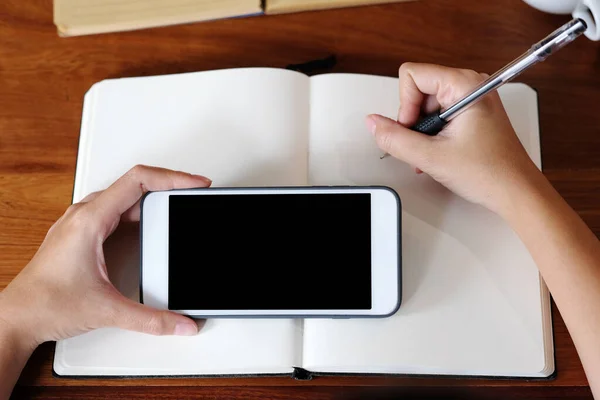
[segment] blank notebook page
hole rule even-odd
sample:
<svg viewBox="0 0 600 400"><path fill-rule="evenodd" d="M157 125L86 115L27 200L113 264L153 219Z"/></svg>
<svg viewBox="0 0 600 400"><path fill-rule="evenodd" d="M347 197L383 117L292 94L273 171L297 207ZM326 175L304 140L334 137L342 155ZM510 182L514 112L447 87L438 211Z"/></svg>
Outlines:
<svg viewBox="0 0 600 400"><path fill-rule="evenodd" d="M311 127L309 167L309 184L359 185L380 184L394 187L403 201L403 302L398 313L389 319L369 320L309 320L305 321L303 366L309 370L324 372L351 372L515 376L542 376L553 372L553 367L549 296L533 261L519 239L500 218L479 206L464 201L425 175L416 175L411 167L390 157L380 160L380 152L364 125L364 116L369 113L379 113L395 119L398 107L398 79L356 75L323 75L311 79ZM541 166L536 92L523 84L512 84L502 87L500 93L513 125L535 163Z"/></svg>
<svg viewBox="0 0 600 400"><path fill-rule="evenodd" d="M215 186L255 186L306 185L306 162L308 119L308 77L294 72L264 69L238 69L178 75L103 81L95 86L86 94L74 195L75 203L91 192L103 189L136 164L141 163L206 175L212 178ZM218 319L207 321L200 335L192 337L158 337L116 329L101 329L58 342L54 366L59 375L153 375L266 373L289 372L300 363L302 322L285 319L261 319L235 320ZM106 243L107 263L111 278L125 295L138 301L139 265L139 240L137 228L124 226ZM202 290L203 282L198 282L198 290Z"/></svg>

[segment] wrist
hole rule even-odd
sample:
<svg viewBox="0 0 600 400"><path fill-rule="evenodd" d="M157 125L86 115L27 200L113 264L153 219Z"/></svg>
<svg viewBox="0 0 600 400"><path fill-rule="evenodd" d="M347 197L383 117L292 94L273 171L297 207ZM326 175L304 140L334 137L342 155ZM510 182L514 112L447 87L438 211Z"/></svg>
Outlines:
<svg viewBox="0 0 600 400"><path fill-rule="evenodd" d="M2 292L0 292L0 342L4 342L9 343L21 352L25 352L30 354L42 343L37 340L35 326L27 321L26 313L21 312L18 308L18 303L10 299L11 293L7 293L7 288Z"/></svg>
<svg viewBox="0 0 600 400"><path fill-rule="evenodd" d="M513 229L517 229L519 223L523 221L523 217L532 213L542 205L552 203L556 200L560 200L560 196L540 170L536 168L526 174L521 174L518 178L511 181L504 189L503 201L497 212Z"/></svg>
<svg viewBox="0 0 600 400"><path fill-rule="evenodd" d="M33 352L37 347L36 342L23 335L20 330L14 328L1 317L0 318L0 348L10 348L13 355L18 358L28 359Z"/></svg>
<svg viewBox="0 0 600 400"><path fill-rule="evenodd" d="M0 293L0 399L9 398L12 390L28 360L37 346L34 341L30 340L31 333L25 334L24 327L20 325L20 321L15 320L11 302L9 301L10 293L6 289Z"/></svg>

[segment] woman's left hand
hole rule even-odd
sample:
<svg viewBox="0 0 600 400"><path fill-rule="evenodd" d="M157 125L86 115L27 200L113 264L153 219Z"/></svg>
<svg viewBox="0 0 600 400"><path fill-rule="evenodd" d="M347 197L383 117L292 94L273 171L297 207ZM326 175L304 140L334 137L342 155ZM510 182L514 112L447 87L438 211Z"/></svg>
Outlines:
<svg viewBox="0 0 600 400"><path fill-rule="evenodd" d="M122 221L138 221L140 214L140 200L145 192L181 188L208 187L212 181L202 176L144 166L135 166L106 190L91 194L79 203L72 205L50 229L44 241L31 261L0 295L0 325L6 334L18 339L23 347L32 348L45 341L63 339L102 327L116 327L158 335L195 335L198 331L196 323L185 316L169 311L152 309L129 299L120 294L109 280L103 252L103 243Z"/></svg>

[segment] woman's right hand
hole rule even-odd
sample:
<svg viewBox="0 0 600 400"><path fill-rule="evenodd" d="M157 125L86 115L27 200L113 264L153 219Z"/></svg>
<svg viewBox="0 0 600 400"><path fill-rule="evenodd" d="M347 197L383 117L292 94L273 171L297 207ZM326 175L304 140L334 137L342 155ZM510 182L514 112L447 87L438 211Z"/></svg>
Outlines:
<svg viewBox="0 0 600 400"><path fill-rule="evenodd" d="M397 121L378 115L369 115L366 122L368 127L375 137L380 148L391 155L414 166L467 200L480 204L503 216L511 210L511 192L528 188L542 176L523 148L512 127L497 93L491 93L455 118L436 136L428 136L409 129L417 120L422 112L427 114L449 106L480 84L487 76L471 70L464 70L428 64L405 63L399 68L400 108Z"/></svg>

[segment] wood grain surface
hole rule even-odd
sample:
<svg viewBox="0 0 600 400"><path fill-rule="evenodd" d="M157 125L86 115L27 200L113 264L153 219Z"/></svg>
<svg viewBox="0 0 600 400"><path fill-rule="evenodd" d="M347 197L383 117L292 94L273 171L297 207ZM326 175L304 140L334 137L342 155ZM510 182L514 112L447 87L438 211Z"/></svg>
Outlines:
<svg viewBox="0 0 600 400"><path fill-rule="evenodd" d="M405 61L429 62L493 72L564 22L569 17L546 15L517 0L431 0L296 14L243 18L131 32L72 38L59 38L52 23L52 9L50 0L4 0L0 2L0 288L4 288L33 255L51 225L70 204L81 115L83 95L94 82L108 78L165 74L235 67L270 66L279 68L335 54L339 63L330 71L396 76L398 66ZM410 398L592 398L583 371L563 321L555 308L553 313L557 368L556 379L543 381L422 378L328 377L300 383L289 378L216 379L54 379L51 369L54 344L42 345L31 359L13 396L20 398L199 398L326 399L399 396ZM600 46L582 38L519 78L539 92L543 172L598 236L600 228ZM374 388L378 386L395 386L394 391Z"/></svg>

